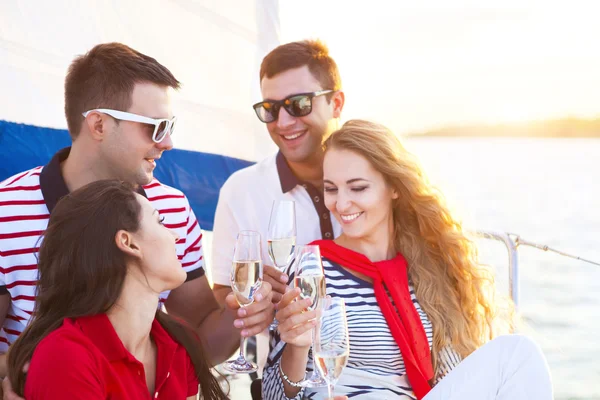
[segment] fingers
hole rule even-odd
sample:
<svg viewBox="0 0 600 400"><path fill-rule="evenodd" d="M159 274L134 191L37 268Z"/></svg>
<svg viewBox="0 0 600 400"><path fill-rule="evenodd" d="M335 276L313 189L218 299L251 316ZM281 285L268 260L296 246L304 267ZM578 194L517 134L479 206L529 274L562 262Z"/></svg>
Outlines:
<svg viewBox="0 0 600 400"><path fill-rule="evenodd" d="M308 321L289 330L285 330L281 329L281 324L277 327L280 333L280 337L283 342L288 343L294 343L297 338L312 329L316 326L316 319L311 319L313 320ZM310 344L310 339L308 341Z"/></svg>
<svg viewBox="0 0 600 400"><path fill-rule="evenodd" d="M288 275L282 272L278 269L272 266L268 265L264 265L263 268L263 279L266 275L267 276L279 283L281 283L287 286L288 281L289 279Z"/></svg>
<svg viewBox="0 0 600 400"><path fill-rule="evenodd" d="M264 265L263 272L263 280L267 282L272 286L273 296L273 302L278 303L281 299L282 295L286 292L287 284L289 277L284 273L272 266Z"/></svg>
<svg viewBox="0 0 600 400"><path fill-rule="evenodd" d="M272 291L272 286L269 282L265 282L263 281L258 291L255 293L254 298L254 304L262 302L262 300L266 298L270 298Z"/></svg>
<svg viewBox="0 0 600 400"><path fill-rule="evenodd" d="M225 302L228 308L235 310L240 309L240 306L236 299L236 298L233 292L230 292L226 297Z"/></svg>
<svg viewBox="0 0 600 400"><path fill-rule="evenodd" d="M260 287L254 295L254 301L249 305L245 307L240 307L239 303L237 302L235 294L231 292L226 296L225 301L227 306L231 309L235 310L239 309L238 312L238 316L241 317L261 311L268 307L269 303L272 304L271 300L272 292L271 285L267 282L263 282ZM262 300L267 299L267 302Z"/></svg>
<svg viewBox="0 0 600 400"><path fill-rule="evenodd" d="M8 393L12 391L12 389L9 378L7 377L5 377L2 381L3 398L7 398L8 394Z"/></svg>
<svg viewBox="0 0 600 400"><path fill-rule="evenodd" d="M281 340L289 344L299 346L305 346L310 345L311 341L310 331L316 326L316 311L306 311L311 304L311 299L297 299L301 290L296 288L289 291L284 297L280 306L285 302L287 305L279 310L276 315L279 322L278 329Z"/></svg>
<svg viewBox="0 0 600 400"><path fill-rule="evenodd" d="M300 289L296 288L288 288L288 289L281 299L278 303L275 303L275 310L282 310L287 307L290 303L294 302L300 295Z"/></svg>
<svg viewBox="0 0 600 400"><path fill-rule="evenodd" d="M267 282L263 282L260 289L256 293L254 297L255 301L251 304L245 307L240 307L237 311L237 318L234 322L234 326L239 329L242 329L241 336L253 336L261 332L268 327L273 320L274 316L274 306L271 300L272 294L271 285Z"/></svg>
<svg viewBox="0 0 600 400"><path fill-rule="evenodd" d="M307 308L311 303L310 299L302 299L291 304L281 311L277 312L276 316L279 322L279 328L280 332L291 330L297 326L306 323L307 321L315 319L317 314L316 311L306 311Z"/></svg>
<svg viewBox="0 0 600 400"><path fill-rule="evenodd" d="M280 300L281 302L282 295L281 293L274 291L272 296L272 300L273 304L277 304Z"/></svg>
<svg viewBox="0 0 600 400"><path fill-rule="evenodd" d="M238 317L243 318L252 315L256 314L268 308L273 308L273 305L271 301L271 288L269 283L263 282L262 286L257 292L254 297L254 302L244 307L240 308L237 312Z"/></svg>
<svg viewBox="0 0 600 400"><path fill-rule="evenodd" d="M274 305L277 311L277 319L281 321L284 320L293 314L301 312L311 305L311 301L309 298L305 299L300 299L300 294L301 292L299 288L293 288L288 291L282 298L279 304Z"/></svg>
<svg viewBox="0 0 600 400"><path fill-rule="evenodd" d="M24 399L20 397L14 392L10 383L10 381L7 376L7 378L3 379L2 383L3 395L3 399L6 400L24 400ZM24 372L25 372L25 368L29 368L28 362L24 368Z"/></svg>
<svg viewBox="0 0 600 400"><path fill-rule="evenodd" d="M273 320L274 316L274 308L271 303L270 306L266 309L253 315L243 319L238 319L234 321L234 326L238 328L243 328L241 332L241 336L248 337L253 336L263 331L270 325Z"/></svg>

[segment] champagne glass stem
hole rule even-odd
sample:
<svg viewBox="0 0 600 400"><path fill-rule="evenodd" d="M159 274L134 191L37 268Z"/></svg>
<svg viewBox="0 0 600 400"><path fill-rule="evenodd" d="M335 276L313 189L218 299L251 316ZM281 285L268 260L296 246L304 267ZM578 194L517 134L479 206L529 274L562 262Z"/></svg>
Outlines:
<svg viewBox="0 0 600 400"><path fill-rule="evenodd" d="M312 330L311 341L312 339L311 347L312 351L313 365L313 369L312 374L310 380L316 381L320 379L320 375L317 373L316 358L315 348L316 336L316 328L315 326Z"/></svg>
<svg viewBox="0 0 600 400"><path fill-rule="evenodd" d="M236 361L237 363L241 364L245 364L246 362L244 351L245 341L246 339L243 335L240 339L240 349L238 357Z"/></svg>
<svg viewBox="0 0 600 400"><path fill-rule="evenodd" d="M327 384L328 390L328 397L329 399L333 399L334 393L334 385L333 383L329 383Z"/></svg>

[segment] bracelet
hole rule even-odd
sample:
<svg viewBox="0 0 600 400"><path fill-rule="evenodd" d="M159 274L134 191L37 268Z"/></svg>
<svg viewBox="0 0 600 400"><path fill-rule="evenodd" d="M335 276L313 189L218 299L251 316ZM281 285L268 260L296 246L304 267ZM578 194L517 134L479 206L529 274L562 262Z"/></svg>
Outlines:
<svg viewBox="0 0 600 400"><path fill-rule="evenodd" d="M287 375L284 372L282 368L282 364L280 359L279 366L279 370L280 374L285 381L290 385L297 388L301 388L303 387L300 383L303 381L295 382L291 381Z"/></svg>

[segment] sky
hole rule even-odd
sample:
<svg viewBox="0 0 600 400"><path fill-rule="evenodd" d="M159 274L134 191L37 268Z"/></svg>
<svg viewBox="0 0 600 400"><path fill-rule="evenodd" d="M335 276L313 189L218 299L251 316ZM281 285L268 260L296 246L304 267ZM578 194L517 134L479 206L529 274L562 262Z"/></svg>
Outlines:
<svg viewBox="0 0 600 400"><path fill-rule="evenodd" d="M367 1L316 0L292 1L281 0L280 5L281 43L306 38L319 38L325 41L339 66L346 95L345 118L371 118L388 125L400 133L417 132L449 125L518 122L568 117L600 118L600 25L597 21L600 2L586 1L493 1L433 0L421 2L371 0Z"/></svg>

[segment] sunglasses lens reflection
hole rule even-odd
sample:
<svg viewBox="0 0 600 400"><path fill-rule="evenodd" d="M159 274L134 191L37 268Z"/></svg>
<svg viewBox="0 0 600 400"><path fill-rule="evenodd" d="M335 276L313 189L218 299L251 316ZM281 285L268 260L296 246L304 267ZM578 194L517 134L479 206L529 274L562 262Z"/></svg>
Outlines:
<svg viewBox="0 0 600 400"><path fill-rule="evenodd" d="M268 123L277 120L279 107L271 103L265 102L255 108L258 118L263 122Z"/></svg>
<svg viewBox="0 0 600 400"><path fill-rule="evenodd" d="M295 117L300 117L308 115L311 111L312 107L312 100L310 96L304 95L300 95L289 98L286 102L284 106L291 115Z"/></svg>

